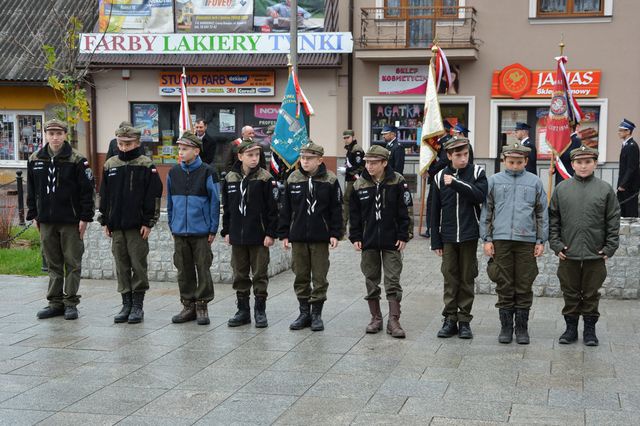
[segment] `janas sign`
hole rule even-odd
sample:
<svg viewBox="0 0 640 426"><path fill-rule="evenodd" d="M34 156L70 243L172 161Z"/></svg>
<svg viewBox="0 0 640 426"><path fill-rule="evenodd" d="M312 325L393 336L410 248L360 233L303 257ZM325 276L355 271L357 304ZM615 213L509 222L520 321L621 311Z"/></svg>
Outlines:
<svg viewBox="0 0 640 426"><path fill-rule="evenodd" d="M530 70L520 64L515 63L493 73L491 94L493 98L508 97L516 99L525 98L548 98L552 96L555 74L555 70ZM574 96L579 98L598 97L601 75L601 70L568 70L568 76Z"/></svg>
<svg viewBox="0 0 640 426"><path fill-rule="evenodd" d="M289 53L290 47L289 33L267 33L223 34L148 34L86 33L80 35L80 53L123 54L230 54ZM345 32L317 33L298 33L298 53L351 53L353 48L353 42L351 33Z"/></svg>

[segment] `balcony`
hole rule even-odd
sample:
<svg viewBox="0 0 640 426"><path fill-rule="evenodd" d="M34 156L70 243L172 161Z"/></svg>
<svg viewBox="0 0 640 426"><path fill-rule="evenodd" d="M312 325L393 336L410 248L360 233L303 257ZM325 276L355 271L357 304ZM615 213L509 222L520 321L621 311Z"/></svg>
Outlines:
<svg viewBox="0 0 640 426"><path fill-rule="evenodd" d="M475 38L476 10L472 7L423 7L393 7L361 8L360 29L354 35L356 58L375 61L395 61L399 59L425 59L425 49L430 48L435 40L440 47L446 50L447 55L450 59L467 60L476 60L478 53L478 42Z"/></svg>

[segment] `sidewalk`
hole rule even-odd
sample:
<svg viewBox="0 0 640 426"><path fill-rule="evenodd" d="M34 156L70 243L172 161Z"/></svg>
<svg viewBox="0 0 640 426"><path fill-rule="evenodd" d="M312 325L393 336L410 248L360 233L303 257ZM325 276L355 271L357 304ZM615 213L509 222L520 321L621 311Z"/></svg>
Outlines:
<svg viewBox="0 0 640 426"><path fill-rule="evenodd" d="M170 317L180 310L177 284L153 284L145 302L145 322L138 325L115 325L112 318L121 308L114 281L82 280L80 318L71 322L60 318L36 320L36 311L45 306L46 278L0 277L0 424L133 424L166 425L259 423L264 424L387 424L478 425L512 423L571 425L640 424L640 367L639 310L637 301L603 300L601 306L602 319L598 324L600 347L588 348L581 343L559 346L556 340L564 329L560 299L535 298L530 323L532 341L529 346L497 344L499 324L494 295L477 295L474 307L473 341L435 338L441 323L441 277L438 258L429 251L428 240L418 237L408 244L402 280L404 291L401 321L408 339L398 341L385 334L365 335L364 329L369 319L358 255L346 241L331 255L329 298L324 314L325 332L289 331L288 324L297 317L297 302L292 288L293 274L289 271L271 279L267 310L270 327L259 330L250 325L230 330L225 323L235 311L235 297L230 285L216 285L216 298L210 306L211 326L173 325Z"/></svg>

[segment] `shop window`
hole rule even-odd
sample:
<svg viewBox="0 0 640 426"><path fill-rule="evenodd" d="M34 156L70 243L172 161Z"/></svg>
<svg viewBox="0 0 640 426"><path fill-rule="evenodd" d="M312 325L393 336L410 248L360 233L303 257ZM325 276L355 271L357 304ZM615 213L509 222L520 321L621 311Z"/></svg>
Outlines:
<svg viewBox="0 0 640 426"><path fill-rule="evenodd" d="M537 5L538 17L573 17L596 16L604 16L603 0L537 0Z"/></svg>
<svg viewBox="0 0 640 426"><path fill-rule="evenodd" d="M32 153L43 147L44 136L42 131L43 127L43 113L9 111L0 112L0 160L19 161L26 161Z"/></svg>

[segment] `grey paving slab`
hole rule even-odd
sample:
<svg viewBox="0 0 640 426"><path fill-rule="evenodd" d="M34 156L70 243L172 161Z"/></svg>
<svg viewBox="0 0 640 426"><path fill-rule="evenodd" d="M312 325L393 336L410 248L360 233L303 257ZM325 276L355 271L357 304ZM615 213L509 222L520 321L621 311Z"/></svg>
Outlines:
<svg viewBox="0 0 640 426"><path fill-rule="evenodd" d="M449 382L429 379L412 379L391 377L386 379L380 387L379 392L382 395L417 397L439 399L443 396L449 384Z"/></svg>
<svg viewBox="0 0 640 426"><path fill-rule="evenodd" d="M548 404L551 406L575 408L588 408L606 410L619 410L621 407L618 393L603 391L587 391L583 392L569 391L565 389L555 389L553 388L549 390L549 400Z"/></svg>
<svg viewBox="0 0 640 426"><path fill-rule="evenodd" d="M48 382L26 391L0 404L0 408L6 408L23 409L47 411L58 411L75 402L97 391L100 387L77 384L71 387L68 383Z"/></svg>
<svg viewBox="0 0 640 426"><path fill-rule="evenodd" d="M236 393L199 420L195 425L203 425L218 424L222 425L235 424L271 424L287 410L298 398L290 395L254 394Z"/></svg>
<svg viewBox="0 0 640 426"><path fill-rule="evenodd" d="M288 353L276 361L275 363L268 367L269 370L278 371L294 371L317 372L326 372L339 360L344 356L341 354L323 353L302 352L288 352Z"/></svg>
<svg viewBox="0 0 640 426"><path fill-rule="evenodd" d="M584 420L585 414L583 409L572 409L564 407L560 408L543 405L513 404L509 421L509 423L528 424L553 425L569 425L573 426L584 425Z"/></svg>
<svg viewBox="0 0 640 426"><path fill-rule="evenodd" d="M409 398L410 397L404 396L382 395L377 393L371 397L362 411L366 413L398 414Z"/></svg>
<svg viewBox="0 0 640 426"><path fill-rule="evenodd" d="M184 390L173 389L165 393L138 410L133 414L137 415L155 417L162 417L197 420L209 412L228 397L230 393L222 392L215 392Z"/></svg>
<svg viewBox="0 0 640 426"><path fill-rule="evenodd" d="M34 425L56 413L53 411L21 410L14 409L0 409L0 425L23 426Z"/></svg>
<svg viewBox="0 0 640 426"><path fill-rule="evenodd" d="M193 420L187 419L162 417L146 416L131 415L126 417L118 423L118 426L188 426L194 424Z"/></svg>
<svg viewBox="0 0 640 426"><path fill-rule="evenodd" d="M12 359L14 360L8 360L0 361L0 374L4 374L9 373L17 369L25 366L33 362L29 360L18 360Z"/></svg>
<svg viewBox="0 0 640 426"><path fill-rule="evenodd" d="M385 376L376 373L377 372L360 373L353 375L326 373L306 392L305 396L320 397L326 397L363 398L367 400L375 394L385 379Z"/></svg>
<svg viewBox="0 0 640 426"><path fill-rule="evenodd" d="M267 371L262 372L240 390L242 393L261 394L286 395L292 395L299 396L305 393L322 375L322 373L307 372Z"/></svg>
<svg viewBox="0 0 640 426"><path fill-rule="evenodd" d="M124 418L124 416L120 415L88 414L89 413L73 413L59 412L42 421L39 425L48 426L60 425L58 426L76 425L81 426L90 424L91 425L103 425L105 426L114 425Z"/></svg>
<svg viewBox="0 0 640 426"><path fill-rule="evenodd" d="M638 417L628 412L592 409L586 409L586 417L585 426L598 426L602 425L611 426L624 426L638 424Z"/></svg>
<svg viewBox="0 0 640 426"><path fill-rule="evenodd" d="M23 360L29 362L25 366L11 371L11 374L18 375L27 375L40 376L55 377L63 375L78 368L80 366L75 363L51 360L38 361L30 360Z"/></svg>
<svg viewBox="0 0 640 426"><path fill-rule="evenodd" d="M628 411L640 411L640 392L633 392L627 391L629 392L619 392L619 396L622 409Z"/></svg>
<svg viewBox="0 0 640 426"><path fill-rule="evenodd" d="M137 370L113 383L113 386L121 387L156 388L170 389L190 377L202 370L202 367L187 367L176 365L169 367L162 365L148 365Z"/></svg>
<svg viewBox="0 0 640 426"><path fill-rule="evenodd" d="M504 425L504 422L480 421L475 420L463 419L449 418L436 416L431 419L430 426L493 426Z"/></svg>
<svg viewBox="0 0 640 426"><path fill-rule="evenodd" d="M275 425L326 425L349 424L359 413L366 403L366 400L350 398L329 398L304 396L296 401L291 407L276 420Z"/></svg>
<svg viewBox="0 0 640 426"><path fill-rule="evenodd" d="M143 389L131 387L108 386L99 390L64 409L65 412L104 414L122 415L125 416L131 414L153 400L165 393L167 389L151 388L147 388Z"/></svg>
<svg viewBox="0 0 640 426"><path fill-rule="evenodd" d="M238 368L245 367L266 369L287 353L283 351L262 351L238 349L229 353L212 364L212 366L219 367Z"/></svg>
<svg viewBox="0 0 640 426"><path fill-rule="evenodd" d="M406 415L429 417L437 416L464 419L504 422L508 420L511 406L511 403L495 402L474 402L466 401L463 405L458 401L413 397L409 397L399 414Z"/></svg>
<svg viewBox="0 0 640 426"><path fill-rule="evenodd" d="M184 380L175 387L179 389L183 389L228 392L235 392L252 380L264 370L260 369L255 369L250 367L244 368L234 368L210 366L200 371L194 375Z"/></svg>
<svg viewBox="0 0 640 426"><path fill-rule="evenodd" d="M298 352L330 353L346 353L363 337L348 337L328 336L316 333L316 334L311 335L295 346L292 350Z"/></svg>
<svg viewBox="0 0 640 426"><path fill-rule="evenodd" d="M431 417L412 416L393 414L371 413L361 413L355 418L351 424L354 425L364 426L369 425L424 425L430 424Z"/></svg>
<svg viewBox="0 0 640 426"><path fill-rule="evenodd" d="M444 398L453 401L477 401L500 402L508 402L528 404L548 404L548 390L544 388L522 387L495 384L491 381L487 381L481 385L474 383L452 383L447 389Z"/></svg>

